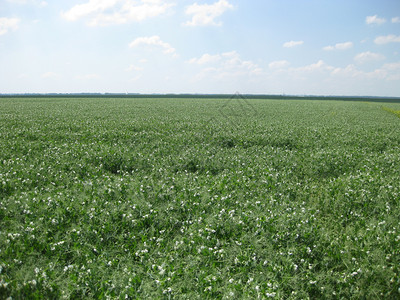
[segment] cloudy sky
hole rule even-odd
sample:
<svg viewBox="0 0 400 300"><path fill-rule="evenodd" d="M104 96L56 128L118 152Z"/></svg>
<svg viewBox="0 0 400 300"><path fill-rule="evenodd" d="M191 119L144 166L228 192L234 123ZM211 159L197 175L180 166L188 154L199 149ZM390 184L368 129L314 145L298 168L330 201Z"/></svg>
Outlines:
<svg viewBox="0 0 400 300"><path fill-rule="evenodd" d="M0 0L0 93L93 92L186 93L223 93L284 94L400 96L400 0L186 0Z"/></svg>

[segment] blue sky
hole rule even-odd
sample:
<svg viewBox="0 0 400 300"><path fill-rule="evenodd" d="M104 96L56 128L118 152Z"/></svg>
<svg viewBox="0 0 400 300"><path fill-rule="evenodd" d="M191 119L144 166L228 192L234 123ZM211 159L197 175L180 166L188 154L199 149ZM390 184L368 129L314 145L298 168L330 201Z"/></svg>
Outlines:
<svg viewBox="0 0 400 300"><path fill-rule="evenodd" d="M400 0L262 0L258 1L230 0L79 0L0 0L0 93L45 93L49 92L70 93L82 92L195 93L221 93L286 94L400 96Z"/></svg>

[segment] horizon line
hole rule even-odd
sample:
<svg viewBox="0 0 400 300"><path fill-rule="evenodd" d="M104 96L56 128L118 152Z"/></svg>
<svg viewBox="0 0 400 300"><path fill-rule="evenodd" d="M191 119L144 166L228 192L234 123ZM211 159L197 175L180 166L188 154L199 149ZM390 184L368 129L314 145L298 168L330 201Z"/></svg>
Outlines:
<svg viewBox="0 0 400 300"><path fill-rule="evenodd" d="M137 96L162 96L166 97L179 96L190 96L213 97L217 96L220 97L232 97L240 95L250 97L263 97L261 98L270 97L278 97L303 98L307 97L314 98L363 98L388 99L400 99L400 96L380 96L358 95L328 95L306 94L266 94L248 93L244 93L236 92L232 94L226 93L149 93L107 92L82 92L60 93L55 92L37 93L33 93L28 92L24 93L0 93L0 97L9 96L13 97L24 96L78 96Z"/></svg>

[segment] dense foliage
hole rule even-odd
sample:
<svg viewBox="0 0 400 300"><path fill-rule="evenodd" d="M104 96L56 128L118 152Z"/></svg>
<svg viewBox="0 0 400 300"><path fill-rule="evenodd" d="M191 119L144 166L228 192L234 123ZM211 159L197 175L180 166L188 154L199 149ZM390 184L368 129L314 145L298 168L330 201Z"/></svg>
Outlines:
<svg viewBox="0 0 400 300"><path fill-rule="evenodd" d="M143 299L164 298L204 299L209 298L273 298L280 299L331 298L377 298L400 299L400 119L389 110L399 111L400 103L385 104L347 101L259 100L236 97L231 99L37 99L0 99L0 298L97 298Z"/></svg>

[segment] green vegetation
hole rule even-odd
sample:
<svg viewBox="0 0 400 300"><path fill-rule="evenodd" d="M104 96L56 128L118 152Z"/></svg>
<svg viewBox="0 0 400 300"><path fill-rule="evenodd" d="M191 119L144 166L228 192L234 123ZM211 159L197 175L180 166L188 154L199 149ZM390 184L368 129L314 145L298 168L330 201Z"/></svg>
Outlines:
<svg viewBox="0 0 400 300"><path fill-rule="evenodd" d="M400 110L397 110L393 109L383 106L382 109L388 112L392 113L396 115L400 118Z"/></svg>
<svg viewBox="0 0 400 300"><path fill-rule="evenodd" d="M29 299L57 298L136 299L184 298L189 299L255 298L296 299L316 298L335 299L400 299L400 119L381 109L381 103L342 101L210 99L146 99L2 98L0 102L0 298ZM400 110L400 104L390 103L391 110Z"/></svg>

